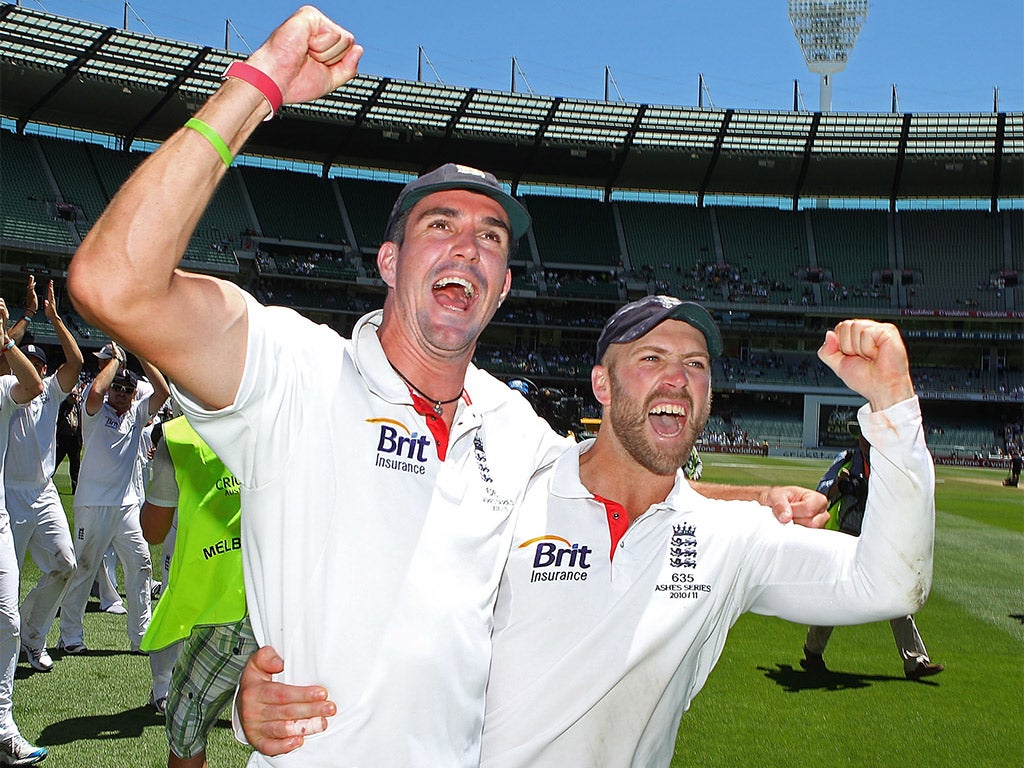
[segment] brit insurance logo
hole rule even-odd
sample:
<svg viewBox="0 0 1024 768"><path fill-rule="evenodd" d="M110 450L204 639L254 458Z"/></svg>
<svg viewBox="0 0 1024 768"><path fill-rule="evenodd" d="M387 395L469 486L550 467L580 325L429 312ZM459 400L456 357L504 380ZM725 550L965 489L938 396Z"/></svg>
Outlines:
<svg viewBox="0 0 1024 768"><path fill-rule="evenodd" d="M365 421L378 427L375 466L383 469L417 475L424 475L426 471L426 464L430 455L430 448L433 444L429 436L412 431L399 421L387 418L373 418Z"/></svg>
<svg viewBox="0 0 1024 768"><path fill-rule="evenodd" d="M698 541L696 527L685 522L672 525L667 548L667 570L668 580L655 585L655 592L668 592L671 599L697 599L701 593L710 593L711 585L696 583L694 571L697 567L698 549Z"/></svg>
<svg viewBox="0 0 1024 768"><path fill-rule="evenodd" d="M553 535L546 535L525 541L516 548L531 551L533 557L531 582L560 581L585 581L588 575L587 571L591 566L589 559L594 552L589 546L573 543L562 537Z"/></svg>

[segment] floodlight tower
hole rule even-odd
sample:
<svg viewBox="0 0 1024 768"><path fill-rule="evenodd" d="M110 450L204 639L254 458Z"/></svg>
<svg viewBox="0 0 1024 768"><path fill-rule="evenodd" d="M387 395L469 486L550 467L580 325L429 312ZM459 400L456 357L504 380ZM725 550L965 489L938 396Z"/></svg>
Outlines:
<svg viewBox="0 0 1024 768"><path fill-rule="evenodd" d="M832 110L832 75L844 69L868 13L868 0L788 0L788 14L809 70L820 75L820 112L827 112Z"/></svg>

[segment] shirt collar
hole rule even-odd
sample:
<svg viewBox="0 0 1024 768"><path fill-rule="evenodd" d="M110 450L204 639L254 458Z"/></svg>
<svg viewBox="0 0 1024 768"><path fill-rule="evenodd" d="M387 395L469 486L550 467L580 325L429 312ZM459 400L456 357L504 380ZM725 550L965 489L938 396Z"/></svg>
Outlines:
<svg viewBox="0 0 1024 768"><path fill-rule="evenodd" d="M551 493L556 496L569 499L590 499L594 496L581 482L579 474L579 457L593 445L595 439L588 439L570 447L554 464L551 486ZM657 506L666 505L678 510L693 508L696 502L704 498L693 489L680 468L676 473L674 485L666 500Z"/></svg>
<svg viewBox="0 0 1024 768"><path fill-rule="evenodd" d="M377 332L382 323L383 310L376 310L361 317L353 329L351 339L354 359L358 370L372 392L388 402L412 405L412 399L408 388L391 366L380 343ZM466 374L464 388L469 401L460 403L478 412L492 411L507 403L513 395L519 397L505 384L470 363Z"/></svg>

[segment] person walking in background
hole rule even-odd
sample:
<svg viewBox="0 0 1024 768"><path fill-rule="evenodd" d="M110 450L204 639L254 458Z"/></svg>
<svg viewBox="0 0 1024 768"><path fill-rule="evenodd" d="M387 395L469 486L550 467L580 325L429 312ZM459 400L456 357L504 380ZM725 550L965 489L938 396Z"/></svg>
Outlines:
<svg viewBox="0 0 1024 768"><path fill-rule="evenodd" d="M19 582L19 567L2 484L0 482L0 764L25 766L41 762L47 755L47 749L33 745L23 738L13 717L13 695L15 672L20 649ZM10 422L19 410L43 392L43 383L36 369L7 334L9 316L5 301L0 297L0 358L13 375L0 375L0 473L3 472L8 443Z"/></svg>
<svg viewBox="0 0 1024 768"><path fill-rule="evenodd" d="M848 425L849 432L857 439L857 446L840 454L819 481L818 491L826 495L829 502L830 519L825 527L854 536L860 536L869 492L871 470L870 461L870 445L862 433L859 424L854 421ZM905 615L890 619L891 630L902 660L906 679L915 680L940 673L944 670L944 665L931 662L912 615ZM832 626L812 626L808 630L800 663L804 669L814 672L829 672L822 656L833 630Z"/></svg>
<svg viewBox="0 0 1024 768"><path fill-rule="evenodd" d="M43 349L33 344L24 345L23 351L43 381L43 392L15 413L10 423L8 449L3 476L7 508L11 521L19 569L23 568L26 554L30 553L40 572L39 580L26 596L21 607L22 650L31 666L37 671L49 672L54 664L45 647L46 638L68 584L76 568L76 559L66 514L52 478L54 472L58 415L62 403L75 387L84 361L79 347L57 313L53 281L49 281L44 311L61 345L64 361L48 376L47 356Z"/></svg>
<svg viewBox="0 0 1024 768"><path fill-rule="evenodd" d="M1024 466L1024 461L1019 451L1015 450L1011 454L1011 463L1008 477L1003 481L1003 485L1007 487L1018 487L1020 475Z"/></svg>

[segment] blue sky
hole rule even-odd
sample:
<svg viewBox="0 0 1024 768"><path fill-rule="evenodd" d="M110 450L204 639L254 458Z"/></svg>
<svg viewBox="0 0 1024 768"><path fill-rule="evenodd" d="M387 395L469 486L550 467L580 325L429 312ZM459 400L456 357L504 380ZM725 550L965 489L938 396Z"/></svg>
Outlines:
<svg viewBox="0 0 1024 768"><path fill-rule="evenodd" d="M789 21L786 0L713 0L701 3L684 0L590 0L581 3L550 0L412 2L377 0L355 4L324 0L318 6L354 34L366 49L361 72L414 80L420 45L443 83L509 90L513 55L521 68L517 89L548 95L603 99L606 65L615 81L610 98L641 103L697 105L699 72L707 83L706 105L747 109L791 109L794 79L799 80L805 108L818 109L818 77L808 72ZM900 111L927 112L991 111L997 85L1000 111L1024 111L1024 4L1019 0L871 0L868 17L845 70L834 76L833 108L838 111L889 111L893 83L897 89ZM261 0L132 0L128 28L160 36L223 47L226 18L232 21L231 50L255 49L299 3ZM21 0L22 5L113 26L123 25L124 0ZM437 79L425 62L424 79Z"/></svg>

